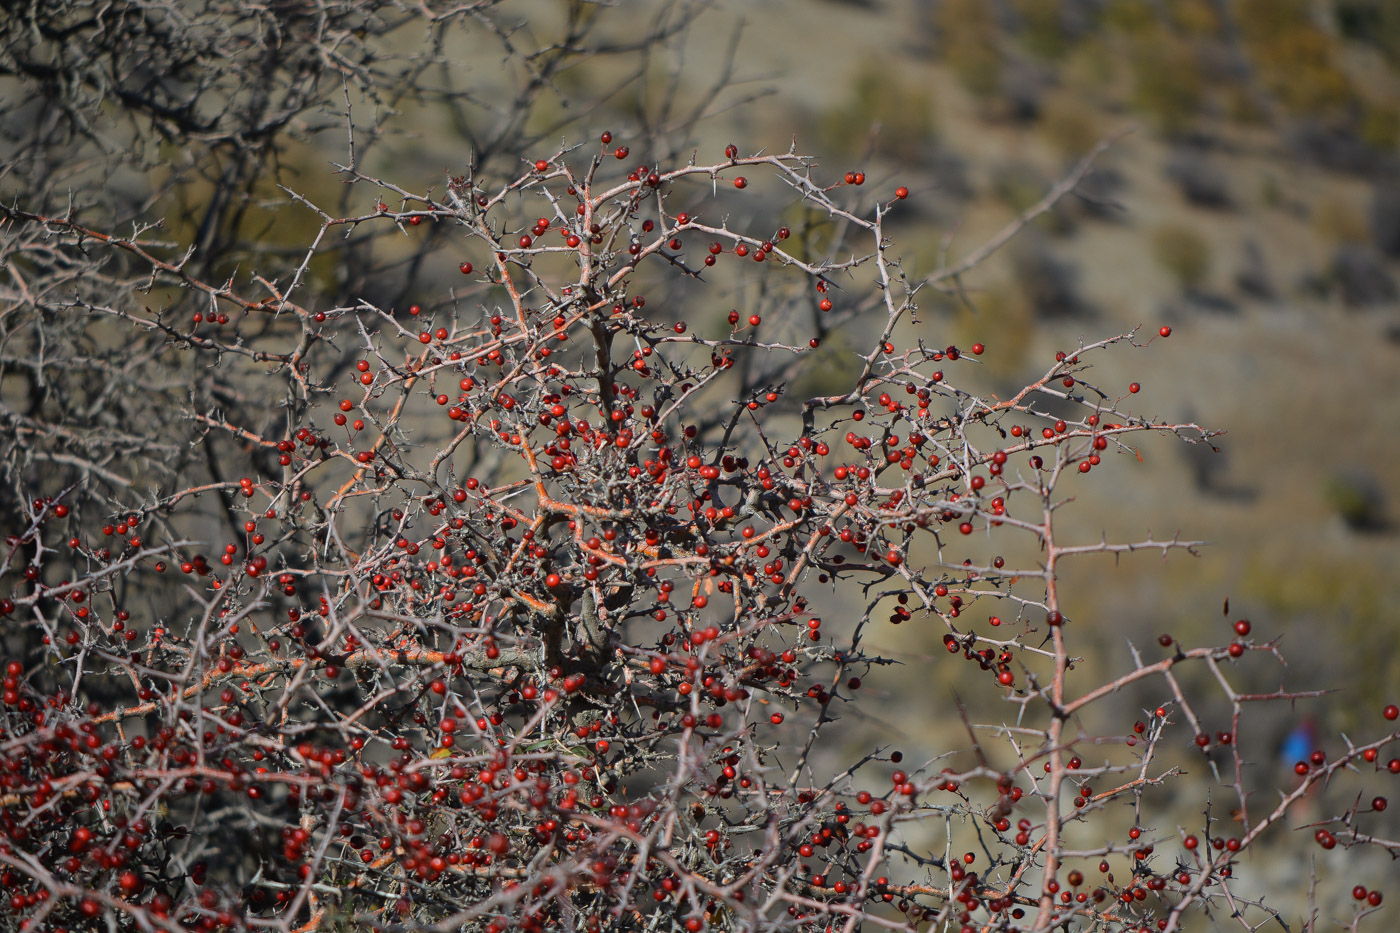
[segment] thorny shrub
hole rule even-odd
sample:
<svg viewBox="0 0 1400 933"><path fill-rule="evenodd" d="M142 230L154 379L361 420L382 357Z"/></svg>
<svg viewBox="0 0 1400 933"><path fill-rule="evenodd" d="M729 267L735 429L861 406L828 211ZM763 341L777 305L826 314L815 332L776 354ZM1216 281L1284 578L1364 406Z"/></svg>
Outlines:
<svg viewBox="0 0 1400 933"><path fill-rule="evenodd" d="M0 730L0 878L16 929L854 930L858 928L1169 931L1232 915L1250 930L1282 916L1245 883L1244 853L1282 837L1289 808L1320 785L1346 781L1357 802L1308 829L1320 849L1400 846L1375 834L1396 772L1396 707L1376 711L1371 734L1306 756L1276 800L1250 796L1241 746L1251 704L1300 700L1305 692L1248 692L1244 672L1283 658L1242 619L1217 646L1163 642L1120 671L1075 667L1101 623L1065 615L1058 584L1063 563L1080 556L1193 548L1187 540L1076 543L1060 533L1059 510L1153 434L1200 442L1208 433L1135 413L1138 386L1096 386L1089 365L1103 353L1168 350L1169 327L1113 336L1056 353L1039 377L1001 398L957 388L997 343L949 346L920 339L919 297L948 289L1083 178L1088 158L1024 217L960 263L920 277L903 268L886 225L907 207L908 189L826 169L796 150L647 162L606 132L600 142L522 154L519 172L454 175L440 191L409 191L350 162L338 168L357 210L333 212L291 191L283 209L319 218L310 248L253 272L201 275L185 244L21 206L5 207L7 372L24 381L5 423L5 480L23 494L3 552L5 663ZM932 625L1010 711L1002 725L967 724L967 744L925 763L880 746L833 766L826 740L863 701L861 683L884 660L865 648L876 626ZM408 306L323 301L311 271L326 250L386 231L454 242L461 285ZM858 352L855 371L809 372L836 336ZM141 400L165 406L163 421L91 421ZM1197 802L1194 823L1167 821L1152 805L1165 792ZM823 615L837 590L865 603L851 619ZM1354 924L1385 896L1356 883ZM1123 711L1121 698L1146 689L1161 705ZM736 307L713 307L712 282L729 282ZM1200 710L1223 703L1230 720L1211 723ZM45 361L72 363L72 383Z"/></svg>
<svg viewBox="0 0 1400 933"><path fill-rule="evenodd" d="M280 388L284 432L238 423L189 405L183 415L244 444L247 476L198 486L124 480L101 463L53 456L81 478L29 503L30 525L11 532L3 568L24 578L0 607L27 649L6 663L2 877L17 917L79 928L106 913L135 928L318 927L327 917L473 928L853 929L856 925L1170 930L1231 894L1237 859L1312 785L1339 775L1400 770L1379 755L1394 731L1299 764L1296 787L1261 813L1240 791L1240 825L1154 826L1139 801L1172 771L1155 765L1163 745L1231 746L1248 703L1299 695L1237 693L1231 670L1276 651L1239 620L1227 645L1193 648L1164 639L1164 656L1096 677L1070 677L1076 638L1092 637L1094 621L1063 618L1056 571L1075 555L1191 547L1181 540L1077 544L1059 538L1054 516L1071 488L1130 452L1133 435L1200 431L1141 417L1088 377L1098 353L1158 343L1171 331L1116 336L1057 354L1041 377L1004 400L959 391L957 376L995 346L936 347L896 336L921 291L960 272L912 280L899 265L884 227L909 192L867 198L861 172L831 178L795 151L665 166L629 161L626 143L603 133L601 147L551 151L505 181L455 176L438 198L341 171L376 197L355 216L321 215L321 241L371 225L448 226L462 235L462 293L399 313L367 304L322 308L294 278L264 299L188 276L164 245L10 209L7 216L53 264L83 249L133 253L158 280L208 296L192 320L78 300L48 313L97 317L116 346L126 333L161 335L150 353L234 368ZM861 647L870 626L914 620L944 627L947 650L976 662L1015 711L1016 726L986 730L959 768L907 763L878 749L836 773L817 774L811 755L877 660ZM849 322L868 338L854 384L834 393L790 400L784 390L833 328ZM1085 711L1152 677L1170 697L1111 745L1077 727ZM725 264L763 281L716 321L678 321L666 308ZM1174 677L1185 663L1209 667L1234 709L1230 728L1211 733ZM799 228L725 220L756 187L787 187L805 210ZM238 535L218 549L181 535L184 511L205 495L239 518ZM902 841L916 822L975 823L980 854L919 852ZM1363 843L1380 796L1316 830L1323 848ZM824 622L816 608L836 584L863 586L869 608L853 624ZM1040 561L1016 567L986 551L1022 535L1038 543ZM161 606L142 597L146 579L182 574L183 597ZM1132 832L1102 836L1126 801ZM1237 751L1223 783L1243 786Z"/></svg>

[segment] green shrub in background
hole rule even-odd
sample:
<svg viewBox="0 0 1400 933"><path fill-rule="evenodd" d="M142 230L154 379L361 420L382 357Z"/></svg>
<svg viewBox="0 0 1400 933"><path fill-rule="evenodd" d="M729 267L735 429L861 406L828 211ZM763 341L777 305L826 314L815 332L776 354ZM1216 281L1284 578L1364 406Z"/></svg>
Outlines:
<svg viewBox="0 0 1400 933"><path fill-rule="evenodd" d="M1105 26L1128 35L1138 35L1153 29L1159 22L1157 13L1147 0L1111 0L1104 9L1103 22Z"/></svg>
<svg viewBox="0 0 1400 933"><path fill-rule="evenodd" d="M1062 0L1015 0L1014 8L1020 19L1020 39L1024 48L1034 56L1049 61L1062 59L1070 45L1070 40L1065 31L1062 17L1064 12Z"/></svg>
<svg viewBox="0 0 1400 933"><path fill-rule="evenodd" d="M919 163L924 161L937 137L936 103L927 87L901 77L899 73L870 63L860 71L852 83L845 102L823 113L816 130L824 146L846 158L862 157L871 143L871 131L879 128L874 140L874 152L901 163Z"/></svg>
<svg viewBox="0 0 1400 933"><path fill-rule="evenodd" d="M1166 11L1172 25L1183 33L1195 38L1207 38L1219 36L1222 28L1220 9L1212 0L1175 0L1167 6Z"/></svg>
<svg viewBox="0 0 1400 933"><path fill-rule="evenodd" d="M1036 321L1029 299L1018 291L1004 287L993 287L984 291L965 293L957 299L955 341L960 346L970 346L985 333L994 332L1000 335L997 354L986 358L985 367L990 377L999 382L1007 382L1019 378L1028 362L1031 348L1036 332Z"/></svg>
<svg viewBox="0 0 1400 933"><path fill-rule="evenodd" d="M992 103L1001 93L1004 59L1001 44L1002 37L993 6L980 0L944 0L935 14L935 25L939 41L939 57L950 68L957 79L980 103Z"/></svg>
<svg viewBox="0 0 1400 933"><path fill-rule="evenodd" d="M1154 255L1160 265L1168 272L1183 291L1191 291L1200 287L1208 276L1211 264L1210 250L1205 240L1193 227L1178 223L1168 223L1160 226L1152 233L1152 246Z"/></svg>
<svg viewBox="0 0 1400 933"><path fill-rule="evenodd" d="M1104 128L1097 109L1078 93L1062 91L1047 95L1042 106L1039 123L1040 131L1060 156L1067 159L1076 158L1084 152L1090 150L1104 135Z"/></svg>
<svg viewBox="0 0 1400 933"><path fill-rule="evenodd" d="M1380 483L1371 473L1360 468L1336 472L1327 479L1323 490L1324 498L1331 510L1353 531L1376 531L1387 527L1385 499Z"/></svg>
<svg viewBox="0 0 1400 933"><path fill-rule="evenodd" d="M1392 66L1400 65L1400 6L1390 0L1336 0L1335 14L1338 31L1343 38L1367 44L1379 50Z"/></svg>
<svg viewBox="0 0 1400 933"><path fill-rule="evenodd" d="M1339 43L1314 19L1311 5L1303 0L1238 0L1232 8L1251 63L1264 86L1290 114L1338 117L1357 101L1357 92L1339 64Z"/></svg>
<svg viewBox="0 0 1400 933"><path fill-rule="evenodd" d="M1134 38L1131 55L1133 82L1131 101L1133 107L1151 120L1159 131L1168 136L1178 136L1192 128L1201 110L1204 94L1195 47L1191 41L1174 35L1162 26L1145 29Z"/></svg>
<svg viewBox="0 0 1400 933"><path fill-rule="evenodd" d="M1320 199L1313 208L1313 225L1320 237L1330 244L1365 244L1372 240L1370 223L1362 206L1349 200L1334 196Z"/></svg>
<svg viewBox="0 0 1400 933"><path fill-rule="evenodd" d="M1358 133L1363 142L1380 151L1393 151L1400 143L1400 104L1369 99L1363 105Z"/></svg>

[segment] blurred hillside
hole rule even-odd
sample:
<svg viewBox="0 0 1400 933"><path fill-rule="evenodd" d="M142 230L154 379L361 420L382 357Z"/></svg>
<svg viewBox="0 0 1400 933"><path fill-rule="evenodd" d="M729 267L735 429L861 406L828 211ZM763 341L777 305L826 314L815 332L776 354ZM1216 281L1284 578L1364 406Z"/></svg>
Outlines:
<svg viewBox="0 0 1400 933"><path fill-rule="evenodd" d="M1094 373L1107 390L1143 383L1138 410L1227 430L1219 449L1147 445L1142 463L1122 464L1072 510L1086 537L1178 532L1212 542L1200 559L1172 558L1164 571L1146 558L1090 568L1098 601L1078 611L1123 620L1118 634L1144 644L1167 628L1184 638L1217 636L1223 598L1280 633L1300 680L1335 674L1344 657L1356 703L1369 707L1400 675L1399 574L1400 475L1394 468L1400 394L1400 5L1376 0L1172 0L902 0L719 5L747 25L735 59L778 92L733 116L741 125L707 129L739 134L747 146L803 147L867 172L876 191L909 184L919 216L894 232L916 273L953 263L1037 199L1101 138L1127 130L1077 193L967 278L965 295L938 295L924 325L933 338L987 344L982 390L995 392L1046 368L1056 349L1135 327L1176 329L1169 343L1112 361L1124 369ZM716 55L727 30L711 29Z"/></svg>
<svg viewBox="0 0 1400 933"><path fill-rule="evenodd" d="M1400 470L1400 184L1400 5L1384 0L864 0L720 4L747 27L735 58L777 91L713 132L738 134L745 146L802 147L866 172L876 193L905 183L920 216L894 231L913 273L953 264L1040 197L1102 138L1126 130L1076 194L965 279L966 294L937 296L921 330L931 342L986 343L981 390L996 393L1046 370L1056 350L1140 326L1146 336L1169 323L1174 335L1137 354L1117 354L1089 378L1119 396L1140 381L1137 411L1224 429L1218 452L1164 441L1142 446L1142 463L1123 457L1064 514L1084 541L1180 535L1210 542L1199 557L1094 558L1066 570L1075 617L1102 631L1100 662L1127 663L1130 642L1154 660L1163 631L1190 643L1220 642L1231 618L1250 615L1261 638L1279 636L1289 670L1269 670L1254 688L1340 686L1342 701L1315 708L1329 728L1349 729L1400 680ZM899 699L944 681L948 700L971 667L947 656L936 630L911 624L872 636L906 666L867 679L891 699L889 720L864 724L920 761L966 736L947 702L921 713ZM1267 801L1279 742L1304 709L1262 709L1245 752ZM1303 879L1307 866L1277 864L1260 873L1276 884ZM1168 697L1125 696L1128 715Z"/></svg>

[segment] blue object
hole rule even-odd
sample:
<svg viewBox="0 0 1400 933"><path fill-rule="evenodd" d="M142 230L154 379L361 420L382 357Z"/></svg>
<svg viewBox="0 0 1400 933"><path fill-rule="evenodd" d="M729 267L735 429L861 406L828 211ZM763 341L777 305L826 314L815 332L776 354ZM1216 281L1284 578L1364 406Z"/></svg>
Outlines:
<svg viewBox="0 0 1400 933"><path fill-rule="evenodd" d="M1291 767L1298 761L1308 761L1313 751L1317 749L1317 729L1311 717L1302 720L1287 734L1280 747L1280 759L1284 765Z"/></svg>

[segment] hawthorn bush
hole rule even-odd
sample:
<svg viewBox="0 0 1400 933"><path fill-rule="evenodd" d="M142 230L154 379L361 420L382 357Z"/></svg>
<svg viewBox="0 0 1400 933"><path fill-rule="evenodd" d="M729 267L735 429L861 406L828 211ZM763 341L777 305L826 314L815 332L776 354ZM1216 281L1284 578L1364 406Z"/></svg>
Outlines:
<svg viewBox="0 0 1400 933"><path fill-rule="evenodd" d="M788 150L640 158L657 146L605 132L584 143L518 149L519 163L452 174L439 189L413 190L362 167L353 118L336 206L286 187L273 214L288 226L314 218L301 250L264 249L244 268L240 227L222 223L230 256L142 225L125 234L89 206L37 211L16 200L3 211L6 515L0 874L16 930L218 930L1171 930L1316 920L1251 880L1246 854L1263 846L1398 852L1384 790L1400 771L1396 706L1373 711L1366 736L1321 738L1281 782L1242 751L1256 705L1291 705L1320 692L1252 687L1284 660L1278 644L1236 618L1219 644L1188 645L1166 636L1117 671L1081 663L1111 622L1066 616L1062 568L1086 556L1195 549L1186 539L1075 540L1060 515L1106 471L1126 469L1150 435L1207 443L1210 433L1136 413L1139 386L1096 386L1090 366L1105 353L1170 353L1170 327L1106 336L1060 352L1016 392L964 390L997 341L950 347L918 302L948 290L1084 178L1087 158L1014 224L960 261L923 275L906 269L888 228L918 195ZM935 685L901 702L941 706L966 725L967 741L926 762L875 743L847 761L864 680L886 660L866 647L877 626L932 626L980 695L959 703ZM1324 865L1312 880L1350 900L1349 925L1383 908L1385 891ZM404 300L386 301L346 267L406 263ZM1339 799L1301 834L1287 831L1293 807ZM456 285L413 293L449 255ZM999 722L973 719L1000 702Z"/></svg>

